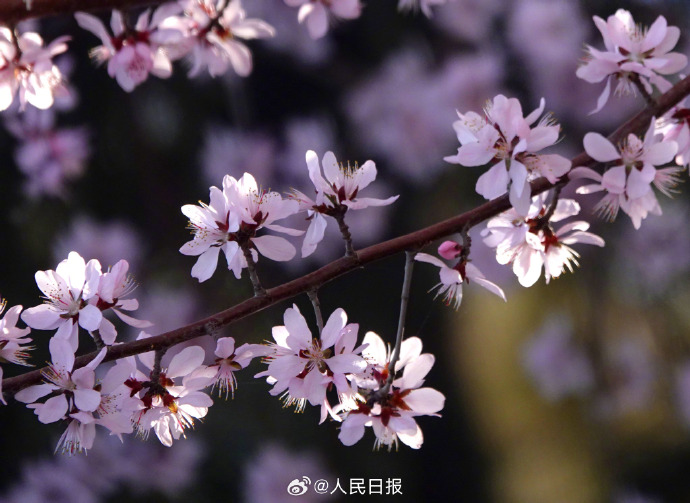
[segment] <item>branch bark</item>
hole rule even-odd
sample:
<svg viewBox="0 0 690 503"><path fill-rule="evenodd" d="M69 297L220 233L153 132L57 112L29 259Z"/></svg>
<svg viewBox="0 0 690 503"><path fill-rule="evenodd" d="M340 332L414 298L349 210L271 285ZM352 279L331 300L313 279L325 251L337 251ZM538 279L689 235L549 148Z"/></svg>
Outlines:
<svg viewBox="0 0 690 503"><path fill-rule="evenodd" d="M123 9L164 3L163 0L32 0L31 9L27 10L25 0L0 0L0 24L13 25L20 21L31 18L36 18L64 14L71 14L78 11Z"/></svg>
<svg viewBox="0 0 690 503"><path fill-rule="evenodd" d="M104 361L110 361L141 353L168 348L174 345L206 334L208 325L217 329L231 324L277 303L319 287L346 273L370 263L406 250L417 250L439 239L474 226L511 208L507 194L459 215L414 232L385 241L357 251L355 256L347 256L332 262L317 270L291 281L267 290L265 296L251 298L216 314L186 326L146 339L125 343L110 347ZM613 143L617 143L631 133L640 133L646 130L652 117L659 117L690 93L690 77L686 77L658 99L656 105L647 107L618 128L609 138ZM4 379L2 385L2 390L8 397L23 388L41 382L41 368L18 376ZM532 194L536 195L556 186L541 178L531 183ZM591 166L596 162L583 152L572 159L573 166ZM95 357L96 352L76 358L74 369L84 366ZM557 183L568 183L566 176Z"/></svg>

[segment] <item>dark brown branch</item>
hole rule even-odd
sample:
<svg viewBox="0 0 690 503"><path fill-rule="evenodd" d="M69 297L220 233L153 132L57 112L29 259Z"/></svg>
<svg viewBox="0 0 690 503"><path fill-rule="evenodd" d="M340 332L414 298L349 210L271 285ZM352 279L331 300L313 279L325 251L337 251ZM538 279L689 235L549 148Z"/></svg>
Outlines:
<svg viewBox="0 0 690 503"><path fill-rule="evenodd" d="M251 298L212 316L180 328L152 337L110 347L105 362L149 351L166 348L205 334L209 325L220 328L256 313L268 307L319 287L348 272L367 264L403 251L420 249L434 241L478 224L511 208L506 195L451 218L425 228L357 251L355 256L341 258L311 273L266 291L266 296ZM646 108L617 129L609 138L613 143L617 143L630 133L640 133L646 130L652 117L659 117L690 93L690 77L687 77L658 99L656 106ZM8 396L27 386L40 383L42 370L38 369L25 374L3 380L2 391ZM532 194L538 194L555 186L542 177L531 184ZM594 165L594 160L583 152L572 159L573 167ZM94 358L95 353L77 357L74 368L82 367Z"/></svg>
<svg viewBox="0 0 690 503"><path fill-rule="evenodd" d="M165 3L161 0L33 0L31 10L27 10L26 5L24 0L0 0L0 24L7 25L12 25L25 19L42 17L61 14L71 14L78 11L99 10L111 10L117 8L123 9L131 7L137 7Z"/></svg>

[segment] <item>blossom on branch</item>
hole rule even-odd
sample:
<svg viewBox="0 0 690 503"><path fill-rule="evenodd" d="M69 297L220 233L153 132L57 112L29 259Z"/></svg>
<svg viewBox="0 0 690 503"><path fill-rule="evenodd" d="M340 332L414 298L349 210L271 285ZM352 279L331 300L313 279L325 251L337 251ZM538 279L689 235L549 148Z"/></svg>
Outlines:
<svg viewBox="0 0 690 503"><path fill-rule="evenodd" d="M347 316L344 310L339 308L332 313L318 337L314 337L298 307L295 305L284 312L284 326L273 326L272 333L274 342L269 345L272 351L265 357L269 367L264 371L259 373L254 377L267 377L267 382L273 386L269 393L274 396L281 394L286 406L296 404L296 411L302 411L307 403L322 407L321 421L325 420L327 414L331 409L326 393L334 385L341 403L346 403L353 406L357 391L351 383L352 376L365 370L367 366L366 362L360 354L365 346L355 347L359 325L347 322Z"/></svg>
<svg viewBox="0 0 690 503"><path fill-rule="evenodd" d="M151 322L137 319L125 314L120 310L131 311L138 309L139 305L137 299L125 299L137 286L132 277L128 275L129 263L125 260L120 260L109 270L101 276L96 297L91 298L91 303L95 305L102 311L110 309L125 323L136 328L146 328L152 326ZM98 329L101 338L106 345L112 345L117 335L115 327L109 320L103 317Z"/></svg>
<svg viewBox="0 0 690 503"><path fill-rule="evenodd" d="M550 114L545 115L533 128L532 126L543 112L546 103L542 98L539 108L523 118L522 106L517 99L498 95L492 100L486 103L483 117L474 112L458 113L460 120L452 123L461 145L456 155L444 157L447 162L470 166L492 165L490 169L477 180L476 191L487 199L492 200L508 192L511 203L519 215L525 216L530 208L531 192L529 182L539 177L545 177L553 184L571 168L571 161L559 155L535 153L558 142L560 128Z"/></svg>
<svg viewBox="0 0 690 503"><path fill-rule="evenodd" d="M472 264L462 253L463 247L454 241L446 241L439 246L438 253L446 259L452 260L459 257L460 259L452 268L436 257L425 253L415 254L415 260L432 264L439 268L440 283L432 288L438 289L435 297L442 295L446 305L452 305L457 310L461 304L463 292L463 282L469 283L474 282L506 301L505 295L502 289L492 282L488 281L477 267Z"/></svg>
<svg viewBox="0 0 690 503"><path fill-rule="evenodd" d="M161 27L173 29L182 33L183 37L180 41L171 45L168 50L174 60L188 56L191 62L190 77L194 77L206 69L213 78L225 73L231 65L237 75L244 76L250 75L252 68L252 58L250 50L241 40L266 38L275 36L275 31L272 26L260 19L246 19L246 13L242 7L240 0L179 0L179 4L184 10L184 16L171 16L162 23Z"/></svg>
<svg viewBox="0 0 690 503"><path fill-rule="evenodd" d="M213 386L218 386L219 390L219 395L225 393L226 398L231 394L233 398L237 383L235 372L247 367L255 357L267 356L272 351L264 345L247 343L235 348L235 340L231 336L218 339L215 354L217 358L214 364L209 366L210 369L217 369L217 373L214 378Z"/></svg>
<svg viewBox="0 0 690 503"><path fill-rule="evenodd" d="M580 243L604 246L604 239L587 231L590 225L584 221L576 221L565 224L556 230L551 226L551 222L557 222L580 213L580 206L576 201L568 199L559 199L554 209L547 209L544 204L544 197L541 195L534 198L527 216L522 218L513 208L488 221L487 226L482 232L485 244L496 249L496 258L499 264L512 264L513 270L522 286L530 287L539 279L543 267L546 283L562 274L566 268L572 272L573 265L578 265L577 259L580 255L568 245Z"/></svg>
<svg viewBox="0 0 690 503"><path fill-rule="evenodd" d="M679 148L675 141L667 141L655 133L655 121L653 117L643 139L631 133L617 147L599 133L586 133L584 140L585 150L589 156L600 162L614 164L602 175L589 168L579 167L573 170L572 177L590 179L597 183L580 187L577 192L583 194L605 191L605 195L597 205L597 210L610 220L615 219L620 208L629 215L635 228L639 228L643 219L650 213L660 215L661 210L651 185L653 184L667 196L678 182L678 175L682 169L675 167L660 169L655 167L671 162Z"/></svg>
<svg viewBox="0 0 690 503"><path fill-rule="evenodd" d="M616 94L635 94L638 88L649 95L653 92L652 86L656 87L662 92L668 91L672 84L660 75L669 75L681 71L687 64L687 56L677 52L671 52L680 37L679 27L668 26L666 19L660 15L648 29L635 24L629 11L619 8L614 15L608 17L606 21L595 15L593 19L603 38L606 50L600 51L587 45L587 54L582 65L576 72L577 77L591 83L598 83L606 78L606 84L595 109L590 113L595 113L601 110L608 100L611 88L611 82L614 76L617 80Z"/></svg>
<svg viewBox="0 0 690 503"><path fill-rule="evenodd" d="M25 310L22 314L21 318L29 327L42 330L56 330L55 337L59 339L68 340L74 353L78 346L78 326L90 331L98 330L102 320L102 314L100 309L88 301L97 294L101 271L101 264L94 258L87 263L77 252L70 252L68 258L59 263L56 270L38 271L35 275L36 283L45 296L45 303Z"/></svg>
<svg viewBox="0 0 690 503"><path fill-rule="evenodd" d="M135 358L122 360L117 363L129 371L130 376L124 383L130 390L131 398L123 405L133 412L132 420L139 436L146 438L152 428L163 445L170 447L175 440L184 435L184 430L194 425L194 419L204 418L213 401L202 389L212 384L217 371L203 365L205 354L203 348L196 346L189 346L173 357L167 368L156 373L152 367L149 380L137 369ZM148 358L140 358L143 363L148 364ZM146 338L148 334L141 333L140 338Z"/></svg>
<svg viewBox="0 0 690 503"><path fill-rule="evenodd" d="M376 437L374 449L385 446L390 450L398 445L398 440L415 449L419 449L423 442L423 433L414 418L421 415L439 416L438 412L444 407L445 396L433 388L421 387L427 374L435 362L434 356L428 353L420 354L422 345L418 338L412 338L401 345L401 356L395 367L395 375L402 370L402 376L394 380L384 395L379 397L380 391L386 384L389 378L390 368L390 353L379 336L372 332L367 332L363 342L369 346L362 353L370 364L366 381L374 386L367 391L361 390L364 395L364 403L358 403L355 409L340 411L342 422L339 438L344 445L350 446L358 442L363 436L367 426L372 427Z"/></svg>
<svg viewBox="0 0 690 503"><path fill-rule="evenodd" d="M289 197L299 203L299 210L308 212L309 227L306 233L302 248L302 257L307 257L314 252L318 243L323 239L326 226L325 216L342 216L348 209L357 210L366 208L370 206L383 206L391 204L397 200L399 196L394 196L384 199L358 197L360 191L368 186L375 180L377 173L375 163L369 159L362 166L338 163L334 154L330 151L326 152L322 160L323 172L326 178L322 174L317 155L313 150L306 152L306 159L310 178L315 188L316 195L314 199L297 190L293 189Z"/></svg>
<svg viewBox="0 0 690 503"><path fill-rule="evenodd" d="M18 392L14 397L19 401L26 403L28 407L33 409L41 423L47 424L66 419L68 424L55 449L71 455L91 448L95 437L95 426L99 424L105 427L113 434L128 433L132 431L129 415L121 406L124 395L116 390L123 388L124 376L117 367L112 367L101 384L96 383L95 370L105 356L105 348L86 366L74 370L74 354L68 341L55 338L50 340L51 366L43 372L44 383L26 388ZM51 395L44 403L37 403L37 399Z"/></svg>
<svg viewBox="0 0 690 503"><path fill-rule="evenodd" d="M28 346L32 339L27 337L30 332L29 328L20 328L16 326L19 319L19 315L22 310L22 306L18 305L10 308L0 320L0 362L4 363L7 362L27 366L31 366L27 361L29 356L28 352L33 349L33 346ZM6 402L2 394L2 384L3 370L0 366L0 402L6 405ZM0 315L5 310L6 304L6 300L0 300Z"/></svg>
<svg viewBox="0 0 690 503"><path fill-rule="evenodd" d="M40 109L46 109L52 106L56 95L66 92L61 72L52 60L53 57L66 51L67 47L68 36L63 36L56 39L44 48L42 39L38 33L27 32L20 35L5 27L0 27L0 111L6 110L12 103L17 93L21 110L28 103Z"/></svg>
<svg viewBox="0 0 690 503"><path fill-rule="evenodd" d="M123 90L130 92L137 86L147 80L149 73L161 78L168 78L172 73L172 65L165 46L180 42L183 36L179 30L160 28L163 20L181 11L181 7L174 3L168 3L161 6L151 15L150 10L143 12L139 17L134 28L127 27L122 13L118 10L113 11L110 24L113 33L112 37L101 20L90 14L79 12L74 14L79 25L101 39L102 44L91 51L91 55L98 64L107 63L108 74L116 80Z"/></svg>

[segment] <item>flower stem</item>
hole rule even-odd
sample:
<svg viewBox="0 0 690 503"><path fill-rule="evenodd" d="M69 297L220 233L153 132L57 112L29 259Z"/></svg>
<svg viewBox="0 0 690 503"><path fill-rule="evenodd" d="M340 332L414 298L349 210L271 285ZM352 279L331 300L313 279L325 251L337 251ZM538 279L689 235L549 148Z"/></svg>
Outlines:
<svg viewBox="0 0 690 503"><path fill-rule="evenodd" d="M161 371L162 371L162 366L161 362L164 355L167 350L167 348L163 349L156 349L155 352L153 367L150 376L151 378L151 382L155 385L159 384Z"/></svg>
<svg viewBox="0 0 690 503"><path fill-rule="evenodd" d="M557 206L560 197L561 191L564 185L559 183L554 186L554 190L549 207L545 214L541 217L539 219L537 227L538 229L543 230L548 226L551 218L552 218Z"/></svg>
<svg viewBox="0 0 690 503"><path fill-rule="evenodd" d="M318 329L319 333L319 338L323 330L323 319L320 307L320 304L317 293L318 290L315 288L308 291L307 294L313 306L315 314Z"/></svg>
<svg viewBox="0 0 690 503"><path fill-rule="evenodd" d="M97 350L98 352L106 346L100 335L99 330L94 330L94 331L90 333L95 343Z"/></svg>
<svg viewBox="0 0 690 503"><path fill-rule="evenodd" d="M630 79L639 91L649 106L656 106L657 104L656 100L651 96L645 88L640 79L639 75L634 74Z"/></svg>
<svg viewBox="0 0 690 503"><path fill-rule="evenodd" d="M469 235L470 225L466 224L461 231L461 235L463 242L462 246L462 250L459 257L461 263L466 262L469 256L471 248L472 241Z"/></svg>
<svg viewBox="0 0 690 503"><path fill-rule="evenodd" d="M240 246L243 252L247 265L247 267L251 281L253 285L254 293L255 297L266 296L266 291L262 286L259 279L256 269L255 264L253 257L251 253L251 249L247 243L241 243Z"/></svg>
<svg viewBox="0 0 690 503"><path fill-rule="evenodd" d="M346 248L346 252L345 256L350 257L355 256L355 251L353 247L351 234L347 225L344 218L347 208L343 206L341 210L333 213L333 216L336 220L339 226L339 229L343 238L345 241Z"/></svg>

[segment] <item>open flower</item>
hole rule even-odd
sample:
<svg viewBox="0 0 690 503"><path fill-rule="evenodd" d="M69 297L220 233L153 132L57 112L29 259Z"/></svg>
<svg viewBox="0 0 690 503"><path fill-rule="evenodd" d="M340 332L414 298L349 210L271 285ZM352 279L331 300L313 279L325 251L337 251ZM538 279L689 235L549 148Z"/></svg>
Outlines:
<svg viewBox="0 0 690 503"><path fill-rule="evenodd" d="M71 251L66 259L59 263L56 270L38 271L35 275L36 282L40 290L44 293L46 300L44 304L27 309L21 315L22 320L32 328L44 330L56 330L55 337L69 340L74 353L78 346L78 326L90 331L98 329L102 320L102 311L88 301L97 294L101 271L100 263L95 258L86 263L77 252Z"/></svg>
<svg viewBox="0 0 690 503"><path fill-rule="evenodd" d="M46 109L52 106L56 94L66 92L60 70L52 61L53 57L67 50L67 41L71 38L66 36L59 37L44 48L42 39L37 33L27 32L17 36L8 28L0 26L0 111L5 110L11 105L17 92L21 110L28 103L39 109Z"/></svg>
<svg viewBox="0 0 690 503"><path fill-rule="evenodd" d="M462 247L457 243L450 241L445 241L439 248L439 253L445 258L453 259L460 257L459 262L451 268L438 258L421 252L415 255L415 260L428 263L439 267L440 282L434 288L438 289L436 296L442 295L446 305L452 305L457 310L461 304L463 292L462 287L464 282L470 283L474 282L506 301L504 291L495 284L487 280L478 268L469 262L466 257L462 257Z"/></svg>
<svg viewBox="0 0 690 503"><path fill-rule="evenodd" d="M172 66L166 50L167 45L179 42L183 35L178 30L161 28L159 26L164 19L180 12L182 8L175 3L167 3L155 10L152 16L149 9L140 15L134 28L126 28L122 13L118 10L113 11L110 24L113 31L112 37L101 21L93 15L81 12L74 13L79 25L101 39L102 44L91 51L97 63L107 63L108 74L116 80L123 90L130 92L137 86L147 80L149 73L161 78L169 78L172 72Z"/></svg>
<svg viewBox="0 0 690 503"><path fill-rule="evenodd" d="M146 328L152 326L151 322L137 319L125 314L120 310L131 311L138 309L139 305L137 299L125 299L136 287L132 277L128 275L129 263L124 259L119 261L107 272L100 277L97 295L91 299L91 303L96 305L102 312L110 309L123 321L129 325L138 328ZM103 342L107 345L112 345L117 335L116 327L104 316L98 329Z"/></svg>
<svg viewBox="0 0 690 503"><path fill-rule="evenodd" d="M181 209L183 214L189 218L189 227L194 234L194 239L186 243L179 249L180 253L199 257L192 269L192 276L203 282L212 276L217 266L219 252L222 249L228 259L228 263L230 267L231 260L237 252L237 244L231 237L233 233L239 230L239 218L237 214L230 211L230 204L224 192L214 186L210 188L210 201L208 205L200 202L200 206L190 205L184 205Z"/></svg>
<svg viewBox="0 0 690 503"><path fill-rule="evenodd" d="M347 316L343 309L339 308L332 313L318 338L313 337L305 319L295 305L284 312L284 326L273 326L272 334L275 342L270 345L273 352L266 357L268 368L254 377L267 377L268 384L273 384L270 394L275 396L283 393L286 405L297 404L297 410L303 410L307 401L313 405L322 405L322 422L326 416L326 411L330 408L326 397L327 391L334 383L341 401L353 402L356 394L348 378L365 370L367 366L366 361L360 356L363 346L355 347L358 329L358 324L347 324Z"/></svg>
<svg viewBox="0 0 690 503"><path fill-rule="evenodd" d="M460 120L452 123L461 144L456 155L443 158L448 162L469 166L480 166L490 163L496 163L477 180L476 191L485 198L492 200L508 192L511 204L520 215L526 215L530 206L531 194L529 182L539 177L545 177L553 184L571 168L570 161L559 155L544 155L537 152L556 143L559 136L560 128L548 113L533 128L532 126L543 112L546 103L542 99L539 107L524 118L520 102L516 99L499 95L486 104L484 117L472 112L464 114L458 113Z"/></svg>
<svg viewBox="0 0 690 503"><path fill-rule="evenodd" d="M234 392L237 386L237 381L234 373L248 366L254 357L259 357L266 356L272 352L264 345L246 343L238 347L235 347L235 340L231 337L218 338L215 354L217 358L215 364L209 366L209 369L216 369L213 386L218 385L219 390L219 394L225 393L226 398L230 393L234 399Z"/></svg>
<svg viewBox="0 0 690 503"><path fill-rule="evenodd" d="M274 28L260 19L247 18L240 0L179 0L184 9L184 16L173 16L165 20L161 27L174 29L183 33L183 39L178 43L173 45L170 50L175 59L189 55L192 65L188 76L193 77L207 69L212 78L225 73L231 65L239 76L248 76L252 69L252 58L250 50L241 40L257 39L275 36Z"/></svg>
<svg viewBox="0 0 690 503"><path fill-rule="evenodd" d="M595 113L602 109L610 97L611 82L613 78L617 79L616 94L636 94L636 88L638 81L648 94L652 94L652 84L664 93L672 85L662 76L677 73L687 65L687 57L681 53L671 52L680 37L680 29L674 26L668 26L665 18L660 15L648 29L635 24L629 11L619 8L614 15L608 17L606 21L594 15L594 21L604 40L606 51L599 51L591 46L587 46L587 55L582 65L578 69L575 75L591 83L596 83L606 79L606 84L602 93L598 99L597 106L591 113Z"/></svg>
<svg viewBox="0 0 690 503"><path fill-rule="evenodd" d="M323 176L317 155L313 150L306 152L306 159L310 178L317 192L314 200L303 193L293 189L290 197L298 202L300 210L307 211L310 224L306 233L302 248L302 257L307 257L314 252L318 243L323 239L326 226L325 216L343 215L347 210L357 210L366 208L370 206L383 206L391 204L397 200L399 196L393 196L386 199L368 198L359 197L359 192L368 186L375 180L377 173L375 163L369 159L362 166L338 163L334 154L329 151L322 157Z"/></svg>
<svg viewBox="0 0 690 503"><path fill-rule="evenodd" d="M382 396L378 396L378 392L388 380L390 368L390 357L382 340L374 332L368 332L364 341L370 345L363 354L374 363L374 369L370 372L377 386L368 393L364 393L365 402L357 404L356 408L341 412L342 422L339 438L344 445L354 445L363 437L366 426L371 426L376 436L375 449L385 445L390 450L398 445L398 440L415 449L420 448L423 442L423 433L414 418L421 415L435 415L444 407L445 396L433 388L423 387L425 377L436 360L432 354L421 354L421 341L410 345L403 352L401 347L401 359L395 367L396 373L402 370L402 376L394 380L386 393Z"/></svg>
<svg viewBox="0 0 690 503"><path fill-rule="evenodd" d="M132 359L122 364L128 365L131 377L124 382L130 390L131 398L126 406L133 410L133 421L138 434L146 438L152 428L162 444L169 447L177 439L184 435L184 430L194 425L194 419L204 418L213 402L208 395L200 390L211 384L217 371L202 365L205 355L203 348L196 346L189 346L174 356L167 367L156 376L152 372L151 377L158 377L154 381L146 380L136 368L136 362ZM141 333L140 338L148 336ZM140 361L147 362L145 357Z"/></svg>
<svg viewBox="0 0 690 503"><path fill-rule="evenodd" d="M569 246L576 243L590 244L604 247L604 239L587 231L590 224L584 221L570 222L555 230L550 224L578 214L581 208L576 201L568 199L559 199L553 213L548 220L545 220L547 212L543 196L536 196L526 217L520 217L513 208L490 220L482 233L485 243L491 247L496 247L497 261L501 264L511 264L520 284L526 287L532 286L539 278L543 267L546 283L562 274L566 268L572 272L573 265L578 265L577 258L579 254Z"/></svg>
<svg viewBox="0 0 690 503"><path fill-rule="evenodd" d="M606 190L606 194L598 204L597 209L605 216L613 221L620 208L630 216L635 228L639 228L641 222L650 212L660 214L661 210L651 187L653 182L663 192L668 194L677 182L676 174L680 172L680 168L671 168L657 171L656 167L671 162L679 147L676 142L663 140L661 135L655 134L655 119L653 118L643 140L632 133L617 147L599 133L586 133L584 140L584 146L588 155L600 162L614 164L602 176L589 168L579 167L573 170L573 177L593 179L597 183L580 187L578 193L591 193Z"/></svg>

